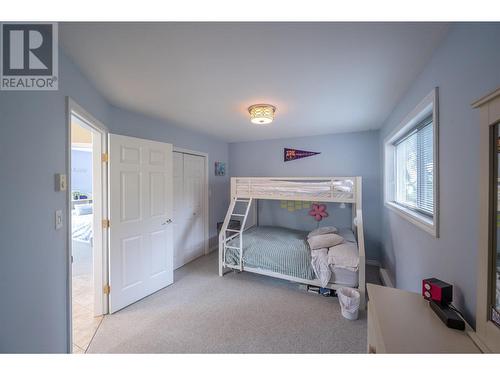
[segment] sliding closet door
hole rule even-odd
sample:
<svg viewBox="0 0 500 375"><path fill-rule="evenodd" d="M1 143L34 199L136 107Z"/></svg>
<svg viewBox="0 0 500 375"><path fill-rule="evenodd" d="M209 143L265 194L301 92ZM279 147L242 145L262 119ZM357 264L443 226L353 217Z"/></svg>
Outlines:
<svg viewBox="0 0 500 375"><path fill-rule="evenodd" d="M174 216L175 220L174 231L174 267L177 268L204 254L205 245L204 224L205 214L204 199L206 187L205 184L205 157L184 153L180 153L174 152Z"/></svg>
<svg viewBox="0 0 500 375"><path fill-rule="evenodd" d="M204 170L205 162L203 157L186 154L184 156L184 177L185 195L186 211L190 233L189 249L186 253L186 260L188 261L204 254L204 209L203 205L204 189L204 183L205 179Z"/></svg>
<svg viewBox="0 0 500 375"><path fill-rule="evenodd" d="M176 269L183 265L183 254L182 250L187 246L187 242L189 238L185 212L184 207L184 169L183 165L184 161L184 153L174 152L173 155L173 184L174 194L173 215L174 219L173 224L174 252L174 269Z"/></svg>

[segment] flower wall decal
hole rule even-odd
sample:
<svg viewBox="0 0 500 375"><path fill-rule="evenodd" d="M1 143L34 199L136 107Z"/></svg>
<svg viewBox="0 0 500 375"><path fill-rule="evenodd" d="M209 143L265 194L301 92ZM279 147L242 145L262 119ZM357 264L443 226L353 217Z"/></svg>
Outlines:
<svg viewBox="0 0 500 375"><path fill-rule="evenodd" d="M326 205L324 204L312 204L312 208L309 212L309 215L314 217L315 220L319 222L320 221L324 218L328 217L329 216L327 211L326 210Z"/></svg>

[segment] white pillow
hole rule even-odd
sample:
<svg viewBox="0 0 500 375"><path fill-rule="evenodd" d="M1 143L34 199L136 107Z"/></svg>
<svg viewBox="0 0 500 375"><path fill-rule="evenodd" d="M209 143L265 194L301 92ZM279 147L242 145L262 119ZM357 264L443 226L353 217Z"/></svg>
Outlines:
<svg viewBox="0 0 500 375"><path fill-rule="evenodd" d="M335 246L344 242L343 237L333 233L329 233L327 234L315 235L307 240L311 249L314 250L324 248L329 248Z"/></svg>
<svg viewBox="0 0 500 375"><path fill-rule="evenodd" d="M356 240L354 234L352 230L348 228L342 228L338 230L337 234L343 237L346 242L351 242L356 243Z"/></svg>
<svg viewBox="0 0 500 375"><path fill-rule="evenodd" d="M320 227L310 232L309 233L307 237L308 238L310 238L314 236L319 235L331 233L337 233L338 231L336 227L332 226L327 226L323 227Z"/></svg>

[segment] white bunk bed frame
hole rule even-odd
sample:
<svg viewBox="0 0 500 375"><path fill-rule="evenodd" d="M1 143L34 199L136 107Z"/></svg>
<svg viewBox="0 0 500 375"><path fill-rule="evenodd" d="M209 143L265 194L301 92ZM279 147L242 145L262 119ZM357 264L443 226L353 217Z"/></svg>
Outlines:
<svg viewBox="0 0 500 375"><path fill-rule="evenodd" d="M303 284L321 286L319 280L315 279L311 280L299 278L267 270L243 266L243 258L242 238L244 231L258 224L258 217L257 206L251 204L255 200L263 199L276 200L292 200L316 202L327 202L348 203L352 204L352 229L356 237L359 251L358 290L361 296L360 309L364 309L366 303L365 280L365 249L362 211L362 177L355 177L231 177L231 201L219 235L219 276L223 276L226 269L250 272L282 279ZM225 263L225 252L229 248L239 251L239 265L233 265ZM233 217L241 217L241 224L239 229L229 228L229 223ZM235 213L235 208L238 203L246 205L244 213ZM327 287L335 290L344 286L340 284L328 283ZM235 238L239 240L239 246L231 246L227 244ZM251 207L253 207L251 222L248 227L246 226Z"/></svg>

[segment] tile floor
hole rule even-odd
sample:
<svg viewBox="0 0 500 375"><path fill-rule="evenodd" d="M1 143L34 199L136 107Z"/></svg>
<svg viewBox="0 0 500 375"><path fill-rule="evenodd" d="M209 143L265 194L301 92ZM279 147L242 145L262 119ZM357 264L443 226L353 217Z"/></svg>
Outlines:
<svg viewBox="0 0 500 375"><path fill-rule="evenodd" d="M93 289L92 272L90 262L84 262L88 264L80 262L78 257L73 257L78 261L73 264L74 274L72 280L72 296L73 318L73 353L78 354L83 354L87 349L103 318L102 316L98 317L93 317ZM73 250L88 252L91 251L90 245L87 249L80 249L77 244Z"/></svg>

